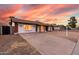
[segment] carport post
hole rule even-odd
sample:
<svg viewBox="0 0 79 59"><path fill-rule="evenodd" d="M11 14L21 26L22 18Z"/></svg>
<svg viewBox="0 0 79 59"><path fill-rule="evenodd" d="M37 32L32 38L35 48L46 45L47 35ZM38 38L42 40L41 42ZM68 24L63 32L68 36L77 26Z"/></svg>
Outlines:
<svg viewBox="0 0 79 59"><path fill-rule="evenodd" d="M12 34L12 26L10 24L10 34Z"/></svg>
<svg viewBox="0 0 79 59"><path fill-rule="evenodd" d="M8 17L10 18L10 24L9 22L10 26L10 34L13 34L12 23L12 19L16 18L12 16Z"/></svg>
<svg viewBox="0 0 79 59"><path fill-rule="evenodd" d="M1 36L2 34L2 25L1 27Z"/></svg>

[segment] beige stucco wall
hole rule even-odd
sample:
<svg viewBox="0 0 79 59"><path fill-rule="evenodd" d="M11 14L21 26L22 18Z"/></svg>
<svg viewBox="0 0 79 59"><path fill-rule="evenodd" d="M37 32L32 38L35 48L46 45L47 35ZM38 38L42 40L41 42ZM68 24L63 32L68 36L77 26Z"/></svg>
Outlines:
<svg viewBox="0 0 79 59"><path fill-rule="evenodd" d="M45 32L45 27L43 26L41 26L41 32Z"/></svg>

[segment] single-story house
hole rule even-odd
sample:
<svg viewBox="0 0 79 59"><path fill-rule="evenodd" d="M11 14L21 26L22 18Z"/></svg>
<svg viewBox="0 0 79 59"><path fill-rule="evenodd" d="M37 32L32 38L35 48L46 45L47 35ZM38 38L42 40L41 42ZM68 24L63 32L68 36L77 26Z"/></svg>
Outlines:
<svg viewBox="0 0 79 59"><path fill-rule="evenodd" d="M8 24L0 24L0 33L1 35L8 34L22 33L26 33L37 32L45 32L57 30L65 30L65 26L61 25L53 25L45 23L40 22L38 21L34 21L24 20L12 17L11 19L10 17L10 20Z"/></svg>
<svg viewBox="0 0 79 59"><path fill-rule="evenodd" d="M53 28L54 26L54 30L66 30L66 27L63 25L54 25Z"/></svg>
<svg viewBox="0 0 79 59"><path fill-rule="evenodd" d="M37 32L45 32L52 31L53 30L51 25L49 24L44 23L37 21L33 21L25 20L14 18L12 20L13 33L24 33Z"/></svg>

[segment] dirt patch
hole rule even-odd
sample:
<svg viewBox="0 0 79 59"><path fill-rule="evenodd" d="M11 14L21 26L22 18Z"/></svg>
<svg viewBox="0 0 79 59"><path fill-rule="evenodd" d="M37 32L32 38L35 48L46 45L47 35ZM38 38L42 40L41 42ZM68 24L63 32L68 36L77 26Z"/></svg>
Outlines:
<svg viewBox="0 0 79 59"><path fill-rule="evenodd" d="M40 53L33 47L25 40L20 36L18 35L2 35L4 36L0 36L0 54L2 55L6 54L11 55L9 54L14 55L39 55Z"/></svg>

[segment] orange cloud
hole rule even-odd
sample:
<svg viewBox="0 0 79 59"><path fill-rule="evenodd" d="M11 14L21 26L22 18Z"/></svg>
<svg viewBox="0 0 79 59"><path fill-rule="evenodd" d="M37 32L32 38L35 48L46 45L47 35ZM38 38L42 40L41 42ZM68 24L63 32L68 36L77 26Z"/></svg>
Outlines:
<svg viewBox="0 0 79 59"><path fill-rule="evenodd" d="M16 5L13 5L8 8L1 10L0 11L0 19L6 19L6 17L13 16L17 16L23 19L28 20L34 20L32 21L38 20L44 22L54 23L58 22L62 22L67 19L66 18L65 16L66 16L78 13L78 9L75 8L78 8L78 5L73 5L59 4L49 4L35 5L27 5L21 4L23 5L19 4L14 4ZM76 10L71 10L74 9Z"/></svg>
<svg viewBox="0 0 79 59"><path fill-rule="evenodd" d="M61 5L63 4L59 5L46 5L40 6L35 9L32 9L27 12L26 10L26 13L18 15L21 16L23 16L25 19L30 20L41 18L48 19L46 18L52 18L53 15L48 14L50 13L53 12L51 13L55 12L55 9L62 8L66 6L67 5ZM56 6L57 6L57 7L56 8ZM50 16L51 16L52 17L50 17Z"/></svg>

